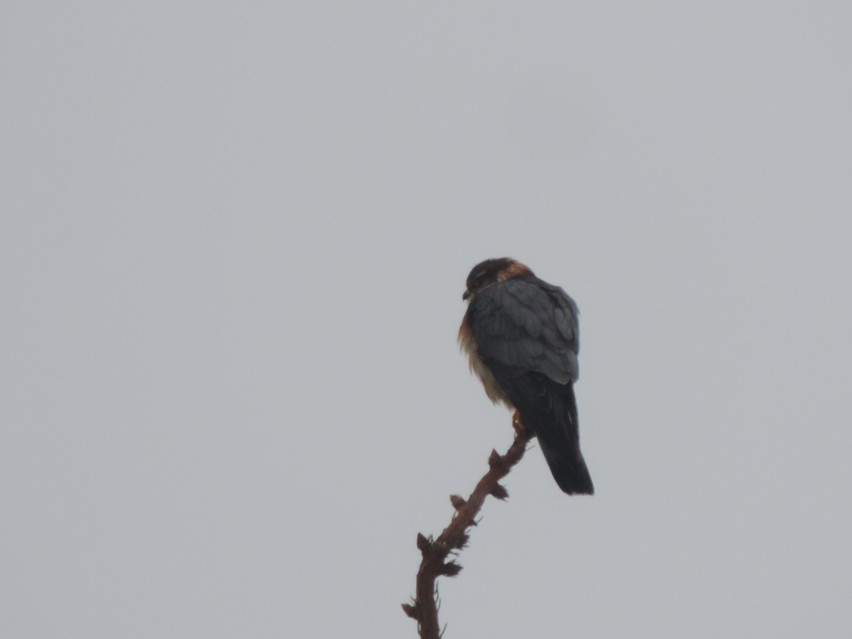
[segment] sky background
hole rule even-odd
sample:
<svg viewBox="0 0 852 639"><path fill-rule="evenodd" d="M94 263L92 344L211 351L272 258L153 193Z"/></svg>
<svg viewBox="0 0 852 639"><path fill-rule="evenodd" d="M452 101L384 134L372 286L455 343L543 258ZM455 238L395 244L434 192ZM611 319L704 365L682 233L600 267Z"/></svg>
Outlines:
<svg viewBox="0 0 852 639"><path fill-rule="evenodd" d="M510 414L489 402L455 345L465 279L472 265L487 257L513 256L574 296L581 309L581 378L577 389L583 449L598 492L592 499L560 493L537 449L507 478L508 502L488 501L456 579L440 581L446 638L852 637L852 332L852 5L847 2L490 2L4 2L0 8L0 522L0 635L9 639L416 637L415 625L398 607L414 593L417 533L437 534L451 519L450 493L467 494L485 471L488 452L511 444Z"/></svg>

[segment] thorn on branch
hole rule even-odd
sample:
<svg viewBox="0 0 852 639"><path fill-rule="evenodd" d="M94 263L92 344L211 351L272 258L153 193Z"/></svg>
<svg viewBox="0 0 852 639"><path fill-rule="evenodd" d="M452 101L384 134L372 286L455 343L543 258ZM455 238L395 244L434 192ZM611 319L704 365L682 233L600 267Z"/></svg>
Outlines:
<svg viewBox="0 0 852 639"><path fill-rule="evenodd" d="M490 494L496 498L502 500L508 498L509 494L506 488L502 485L496 482L491 490Z"/></svg>
<svg viewBox="0 0 852 639"><path fill-rule="evenodd" d="M500 465L503 461L503 459L496 450L492 449L492 451L489 457L488 462L490 467L494 468Z"/></svg>
<svg viewBox="0 0 852 639"><path fill-rule="evenodd" d="M418 533L417 540L417 548L425 555L432 547L432 541L426 537L422 533Z"/></svg>
<svg viewBox="0 0 852 639"><path fill-rule="evenodd" d="M441 570L441 574L446 576L451 577L458 575L462 570L462 566L454 561L450 561L442 565Z"/></svg>
<svg viewBox="0 0 852 639"><path fill-rule="evenodd" d="M409 604L405 603L407 604L402 604L402 608L405 614L411 618L418 619L418 614L416 605Z"/></svg>
<svg viewBox="0 0 852 639"><path fill-rule="evenodd" d="M462 509L467 503L465 499L458 495L450 495L450 500L452 505L457 511Z"/></svg>

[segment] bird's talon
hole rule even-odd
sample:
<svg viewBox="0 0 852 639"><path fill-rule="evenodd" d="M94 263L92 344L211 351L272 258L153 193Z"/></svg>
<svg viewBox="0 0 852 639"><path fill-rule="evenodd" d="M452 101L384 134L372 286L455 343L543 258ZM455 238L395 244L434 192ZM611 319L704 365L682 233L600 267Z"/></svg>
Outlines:
<svg viewBox="0 0 852 639"><path fill-rule="evenodd" d="M513 413L512 425L515 431L516 437L524 435L527 433L527 428L523 421L519 411L516 410L514 414Z"/></svg>

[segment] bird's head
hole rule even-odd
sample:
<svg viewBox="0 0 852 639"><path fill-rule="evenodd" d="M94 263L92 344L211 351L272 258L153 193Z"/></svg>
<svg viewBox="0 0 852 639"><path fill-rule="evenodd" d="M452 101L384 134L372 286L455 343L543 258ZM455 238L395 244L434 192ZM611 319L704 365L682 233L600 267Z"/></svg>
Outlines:
<svg viewBox="0 0 852 639"><path fill-rule="evenodd" d="M529 276L533 275L532 271L525 265L513 259L505 257L489 259L479 263L471 271L466 282L466 288L462 299L467 300L480 291L495 283L522 276Z"/></svg>

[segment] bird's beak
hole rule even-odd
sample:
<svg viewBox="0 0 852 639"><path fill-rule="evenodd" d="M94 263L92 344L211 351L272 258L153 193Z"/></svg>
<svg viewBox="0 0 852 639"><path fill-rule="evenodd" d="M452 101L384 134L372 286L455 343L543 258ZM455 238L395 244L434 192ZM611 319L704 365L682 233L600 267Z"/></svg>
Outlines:
<svg viewBox="0 0 852 639"><path fill-rule="evenodd" d="M465 300L469 299L471 296L471 292L468 290L466 290L463 294L462 299Z"/></svg>

